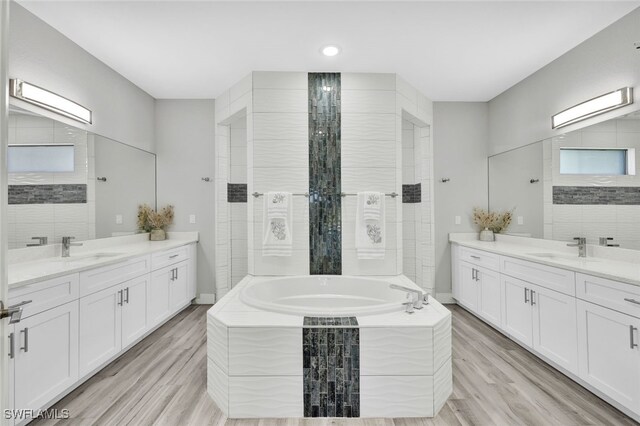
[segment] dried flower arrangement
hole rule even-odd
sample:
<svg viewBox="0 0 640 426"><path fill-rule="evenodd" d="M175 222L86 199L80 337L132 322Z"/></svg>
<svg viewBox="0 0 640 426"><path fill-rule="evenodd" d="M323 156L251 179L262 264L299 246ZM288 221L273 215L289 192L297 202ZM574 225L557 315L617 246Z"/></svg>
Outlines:
<svg viewBox="0 0 640 426"><path fill-rule="evenodd" d="M513 216L514 209L508 210L500 213L491 211L476 207L473 210L473 220L476 225L478 225L480 231L487 229L496 233L500 233L506 230L510 226Z"/></svg>
<svg viewBox="0 0 640 426"><path fill-rule="evenodd" d="M137 225L139 230L143 232L150 232L151 234L150 238L153 240L163 240L167 237L165 233L167 227L173 224L174 214L174 207L170 205L163 207L160 211L156 211L146 204L138 206Z"/></svg>

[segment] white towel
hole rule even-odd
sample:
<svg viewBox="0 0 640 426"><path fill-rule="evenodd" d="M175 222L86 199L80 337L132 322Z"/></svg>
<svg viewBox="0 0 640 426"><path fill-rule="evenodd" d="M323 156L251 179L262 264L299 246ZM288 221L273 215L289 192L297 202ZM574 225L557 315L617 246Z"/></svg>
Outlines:
<svg viewBox="0 0 640 426"><path fill-rule="evenodd" d="M362 200L358 199L358 203L362 205L363 209L364 219L367 220L380 220L381 210L384 203L384 194L378 192L374 192L368 191L363 193L364 195Z"/></svg>
<svg viewBox="0 0 640 426"><path fill-rule="evenodd" d="M263 248L263 256L292 256L292 194L287 192L267 192L264 197L264 212L263 225L264 229Z"/></svg>
<svg viewBox="0 0 640 426"><path fill-rule="evenodd" d="M384 259L385 255L385 241L386 237L385 222L384 194L377 193L379 202L378 217L375 219L367 219L365 216L365 206L369 192L358 192L357 197L356 230L356 247L358 259Z"/></svg>

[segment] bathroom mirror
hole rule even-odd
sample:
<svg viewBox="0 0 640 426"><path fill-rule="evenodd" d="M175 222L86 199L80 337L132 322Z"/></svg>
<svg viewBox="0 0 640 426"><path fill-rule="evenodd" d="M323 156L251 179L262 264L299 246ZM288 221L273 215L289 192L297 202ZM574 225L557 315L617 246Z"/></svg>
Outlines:
<svg viewBox="0 0 640 426"><path fill-rule="evenodd" d="M637 169L640 158L640 112L636 112L490 157L489 158L489 205L491 210L514 209L514 219L507 233L531 237L567 241L579 236L586 237L589 244L601 243L632 249L640 249L640 176Z"/></svg>
<svg viewBox="0 0 640 426"><path fill-rule="evenodd" d="M156 159L155 154L118 142L12 106L9 115L8 180L9 203L8 210L9 248L13 249L45 243L59 243L63 236L74 236L78 240L84 240L136 233L137 206L144 202L156 208Z"/></svg>

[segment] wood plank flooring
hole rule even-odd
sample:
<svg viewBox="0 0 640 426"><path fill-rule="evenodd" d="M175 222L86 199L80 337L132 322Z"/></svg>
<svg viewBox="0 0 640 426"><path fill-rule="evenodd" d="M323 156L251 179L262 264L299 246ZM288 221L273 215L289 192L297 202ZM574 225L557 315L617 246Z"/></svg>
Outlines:
<svg viewBox="0 0 640 426"><path fill-rule="evenodd" d="M360 426L497 425L639 425L628 417L544 363L461 308L448 304L453 313L453 360L454 392L437 417L430 419L267 419L226 420L206 393L206 305L189 307L59 402L52 408L70 410L69 420L32 422L38 425L196 425L263 426L333 425Z"/></svg>

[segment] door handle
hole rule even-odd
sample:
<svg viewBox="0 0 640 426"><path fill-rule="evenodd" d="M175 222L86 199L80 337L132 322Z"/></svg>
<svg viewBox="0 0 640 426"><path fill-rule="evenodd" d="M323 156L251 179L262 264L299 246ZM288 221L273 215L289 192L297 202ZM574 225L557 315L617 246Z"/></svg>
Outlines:
<svg viewBox="0 0 640 426"><path fill-rule="evenodd" d="M119 290L118 293L118 300L117 304L120 306L124 305L123 304L123 290Z"/></svg>
<svg viewBox="0 0 640 426"><path fill-rule="evenodd" d="M630 349L635 349L633 348L638 347L638 344L634 342L634 331L638 329L632 325L629 326L630 336Z"/></svg>
<svg viewBox="0 0 640 426"><path fill-rule="evenodd" d="M128 304L129 302L129 289L128 287L124 290L125 294L125 298L124 302Z"/></svg>
<svg viewBox="0 0 640 426"><path fill-rule="evenodd" d="M9 339L9 352L8 354L10 359L13 359L15 355L15 337L14 333L10 333L8 337Z"/></svg>
<svg viewBox="0 0 640 426"><path fill-rule="evenodd" d="M524 288L524 300L525 304L529 303L529 290L528 288Z"/></svg>
<svg viewBox="0 0 640 426"><path fill-rule="evenodd" d="M3 304L0 300L0 319L9 317L10 319L9 324L13 324L19 322L22 316L23 310L23 306L32 302L32 300L27 300L18 303L9 307L5 309Z"/></svg>
<svg viewBox="0 0 640 426"><path fill-rule="evenodd" d="M21 333L24 333L24 347L23 345L20 349L27 353L29 348L29 336L28 332L29 330L26 326L22 331L21 329Z"/></svg>
<svg viewBox="0 0 640 426"><path fill-rule="evenodd" d="M535 294L536 292L532 290L531 291L530 297L531 301L531 304L532 306L536 304L535 301L534 296L535 298Z"/></svg>

